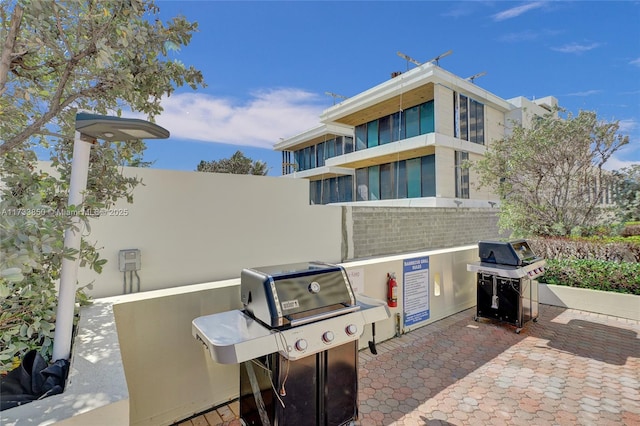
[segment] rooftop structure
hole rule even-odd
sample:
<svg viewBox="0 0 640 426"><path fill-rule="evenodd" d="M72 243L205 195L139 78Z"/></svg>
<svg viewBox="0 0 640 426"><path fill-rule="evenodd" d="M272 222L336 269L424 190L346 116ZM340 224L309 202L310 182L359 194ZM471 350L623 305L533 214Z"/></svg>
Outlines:
<svg viewBox="0 0 640 426"><path fill-rule="evenodd" d="M475 179L474 172L465 166L466 162L481 159L490 143L507 135L512 122L528 125L532 117L553 111L558 102L553 96L530 101L522 97L505 100L474 84L474 78L462 78L442 69L433 62L425 63L403 73L393 73L391 79L354 96L343 100L321 112L320 125L279 142L274 148L282 152L284 176L310 180L310 203L315 204L362 202L378 205L389 205L388 200L395 200L391 205L454 206L456 199L477 200L479 205L486 206L488 201L498 201L496 196L487 190L478 190L469 183Z"/></svg>

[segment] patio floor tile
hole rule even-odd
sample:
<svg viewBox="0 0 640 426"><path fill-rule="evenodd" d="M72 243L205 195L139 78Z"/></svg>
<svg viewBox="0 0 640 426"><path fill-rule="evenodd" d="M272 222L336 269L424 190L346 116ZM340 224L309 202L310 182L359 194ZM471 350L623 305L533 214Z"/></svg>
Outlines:
<svg viewBox="0 0 640 426"><path fill-rule="evenodd" d="M640 322L545 305L540 305L539 321L527 323L520 334L515 334L513 326L488 320L473 321L475 307L378 345L378 356L373 356L365 349L359 356L359 426L488 425L571 425L575 424L612 425L640 425ZM179 424L186 425L234 426L240 424L237 417L239 407L235 406L218 409L216 416L209 413Z"/></svg>

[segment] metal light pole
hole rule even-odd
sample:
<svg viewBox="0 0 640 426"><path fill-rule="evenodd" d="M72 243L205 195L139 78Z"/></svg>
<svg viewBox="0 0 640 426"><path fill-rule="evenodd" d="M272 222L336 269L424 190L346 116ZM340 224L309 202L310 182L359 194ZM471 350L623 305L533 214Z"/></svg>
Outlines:
<svg viewBox="0 0 640 426"><path fill-rule="evenodd" d="M109 141L123 141L141 139L164 139L169 137L169 131L153 123L144 120L115 117L84 113L77 113L76 118L74 144L69 191L68 206L80 206L83 201L88 178L89 162L91 146L95 144L97 138ZM73 259L63 258L61 268L60 281L54 338L52 360L70 359L77 277L80 259L79 254ZM64 244L65 250L73 249L79 253L81 246L81 239L84 227L79 215L74 213L70 227L65 231Z"/></svg>

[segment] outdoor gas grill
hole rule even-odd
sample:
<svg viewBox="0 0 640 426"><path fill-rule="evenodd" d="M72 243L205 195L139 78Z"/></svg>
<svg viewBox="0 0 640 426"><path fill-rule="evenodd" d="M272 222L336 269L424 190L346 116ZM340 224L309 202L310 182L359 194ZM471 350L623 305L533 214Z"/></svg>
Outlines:
<svg viewBox="0 0 640 426"><path fill-rule="evenodd" d="M480 261L467 265L467 270L477 274L477 313L474 319L477 321L480 317L500 320L516 326L516 333L520 333L524 323L530 320L536 321L538 316L538 283L536 279L543 274L546 261L534 254L526 240L516 240L511 242L491 241L480 241L478 244Z"/></svg>
<svg viewBox="0 0 640 426"><path fill-rule="evenodd" d="M240 374L240 416L246 425L310 425L335 426L349 424L357 419L357 378L358 338L362 335L365 325L389 318L389 312L386 303L360 295L356 299L344 268L340 266L317 262L244 269L241 275L241 300L245 309L232 311L196 318L192 324L192 334L205 345L214 361L225 364L241 363Z"/></svg>

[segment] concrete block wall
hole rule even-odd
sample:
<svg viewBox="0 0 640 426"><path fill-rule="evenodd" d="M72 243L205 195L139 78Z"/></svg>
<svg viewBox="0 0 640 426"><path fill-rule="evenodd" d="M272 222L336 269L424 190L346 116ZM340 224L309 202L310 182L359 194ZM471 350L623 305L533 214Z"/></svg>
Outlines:
<svg viewBox="0 0 640 426"><path fill-rule="evenodd" d="M486 208L452 208L374 207L343 206L343 261L379 256L475 244L482 239L494 239L509 236L500 234L497 224L498 218L498 209Z"/></svg>

